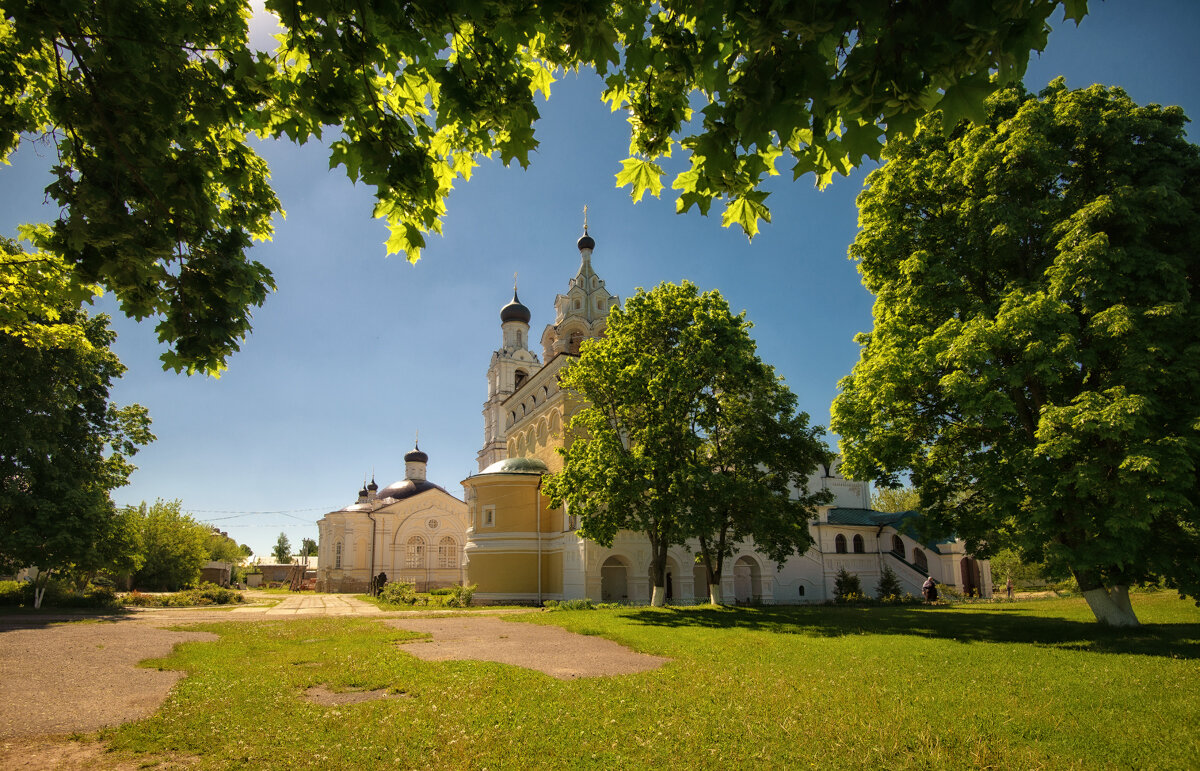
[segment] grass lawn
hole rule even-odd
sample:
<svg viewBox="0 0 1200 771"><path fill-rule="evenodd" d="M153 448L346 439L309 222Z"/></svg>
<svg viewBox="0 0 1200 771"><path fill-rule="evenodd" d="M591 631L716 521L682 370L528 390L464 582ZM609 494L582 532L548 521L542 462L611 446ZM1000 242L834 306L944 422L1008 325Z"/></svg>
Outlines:
<svg viewBox="0 0 1200 771"><path fill-rule="evenodd" d="M148 664L188 671L158 714L102 733L115 750L199 755L200 767L746 768L1196 768L1200 751L1200 609L1168 592L1135 595L1134 606L1145 626L1130 633L1098 628L1081 598L947 607L634 609L537 613L509 618L609 637L638 650L673 658L664 668L642 674L570 681L500 664L465 661L426 664L393 645L413 636L368 619L327 618L188 626L220 633L220 643L185 643L171 656ZM337 707L319 707L299 697L303 689L319 683L336 689L391 689L404 697Z"/></svg>

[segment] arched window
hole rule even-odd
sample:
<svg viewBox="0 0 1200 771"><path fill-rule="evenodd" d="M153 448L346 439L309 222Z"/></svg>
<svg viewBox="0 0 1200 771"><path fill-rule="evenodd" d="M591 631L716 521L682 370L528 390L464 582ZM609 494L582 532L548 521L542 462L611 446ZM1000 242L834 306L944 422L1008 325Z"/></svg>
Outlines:
<svg viewBox="0 0 1200 771"><path fill-rule="evenodd" d="M862 536L856 533L853 538L853 549L854 553L865 553L865 542Z"/></svg>
<svg viewBox="0 0 1200 771"><path fill-rule="evenodd" d="M425 566L425 541L421 536L417 535L408 538L405 565L408 568L421 568Z"/></svg>
<svg viewBox="0 0 1200 771"><path fill-rule="evenodd" d="M441 538L438 547L438 563L440 568L456 568L459 566L458 561L458 545L454 538L450 536L445 536Z"/></svg>
<svg viewBox="0 0 1200 771"><path fill-rule="evenodd" d="M568 339L568 351L573 354L578 354L580 350L580 346L584 337L583 332L576 331L571 333Z"/></svg>
<svg viewBox="0 0 1200 771"><path fill-rule="evenodd" d="M528 378L528 373L523 370L517 370L514 377L514 389L520 389L523 384Z"/></svg>
<svg viewBox="0 0 1200 771"><path fill-rule="evenodd" d="M340 541L335 544L335 569L341 569L342 567L343 544Z"/></svg>
<svg viewBox="0 0 1200 771"><path fill-rule="evenodd" d="M912 562L917 568L923 572L928 573L928 566L927 559L923 551L918 548L914 548L912 556Z"/></svg>
<svg viewBox="0 0 1200 771"><path fill-rule="evenodd" d="M835 538L835 553L847 553L847 542L845 536L839 533Z"/></svg>
<svg viewBox="0 0 1200 771"><path fill-rule="evenodd" d="M892 540L892 552L902 559L905 557L905 550L903 542L900 536L896 535L893 535Z"/></svg>

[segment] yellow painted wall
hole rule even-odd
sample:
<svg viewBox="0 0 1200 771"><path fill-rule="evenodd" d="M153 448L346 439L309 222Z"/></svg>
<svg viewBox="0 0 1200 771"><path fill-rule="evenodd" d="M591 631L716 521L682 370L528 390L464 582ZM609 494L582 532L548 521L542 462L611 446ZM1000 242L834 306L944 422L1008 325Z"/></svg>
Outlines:
<svg viewBox="0 0 1200 771"><path fill-rule="evenodd" d="M476 552L471 556L468 568L468 582L477 585L477 591L483 593L529 593L537 591L536 552L525 554L504 553L500 554L492 554Z"/></svg>

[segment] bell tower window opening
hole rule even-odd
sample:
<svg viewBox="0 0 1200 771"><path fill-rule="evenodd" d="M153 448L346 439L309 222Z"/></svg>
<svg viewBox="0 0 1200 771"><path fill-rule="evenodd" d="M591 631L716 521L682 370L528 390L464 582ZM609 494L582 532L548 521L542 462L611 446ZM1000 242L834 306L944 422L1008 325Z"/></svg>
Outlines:
<svg viewBox="0 0 1200 771"><path fill-rule="evenodd" d="M528 373L523 370L517 370L514 377L514 389L520 389L523 384L525 383L528 378Z"/></svg>

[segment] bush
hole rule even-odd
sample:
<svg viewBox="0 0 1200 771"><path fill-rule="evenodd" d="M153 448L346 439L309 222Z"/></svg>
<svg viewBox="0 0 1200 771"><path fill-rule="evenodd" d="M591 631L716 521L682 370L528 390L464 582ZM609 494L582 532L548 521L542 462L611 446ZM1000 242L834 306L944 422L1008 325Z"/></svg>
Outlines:
<svg viewBox="0 0 1200 771"><path fill-rule="evenodd" d="M834 591L836 601L840 603L859 601L864 598L860 580L858 576L847 572L843 566L839 571L836 577Z"/></svg>
<svg viewBox="0 0 1200 771"><path fill-rule="evenodd" d="M448 596L445 601L446 607L452 607L465 608L470 606L473 599L473 594L478 585L458 585L448 588Z"/></svg>
<svg viewBox="0 0 1200 771"><path fill-rule="evenodd" d="M393 581L386 584L380 591L378 595L379 601L383 603L395 605L404 604L410 605L415 604L417 599L415 591L415 585L411 583L399 581Z"/></svg>
<svg viewBox="0 0 1200 771"><path fill-rule="evenodd" d="M197 587L172 594L152 595L144 594L135 590L121 597L120 604L139 607L192 607L214 605L238 604L245 601L244 596L238 591L217 586L206 582Z"/></svg>
<svg viewBox="0 0 1200 771"><path fill-rule="evenodd" d="M428 594L432 596L445 596L453 594L456 587L443 587L430 590Z"/></svg>
<svg viewBox="0 0 1200 771"><path fill-rule="evenodd" d="M113 609L121 606L112 587L89 585L80 592L70 581L61 581L52 579L48 582L41 607ZM26 581L2 581L0 585L0 605L32 608L34 603L34 583Z"/></svg>
<svg viewBox="0 0 1200 771"><path fill-rule="evenodd" d="M553 600L548 600L543 603L546 610L553 611L582 610L592 610L597 609L597 605L589 598L576 599L559 601Z"/></svg>
<svg viewBox="0 0 1200 771"><path fill-rule="evenodd" d="M894 599L899 599L904 593L898 578L893 570L888 565L884 565L877 587L877 597L882 601Z"/></svg>

